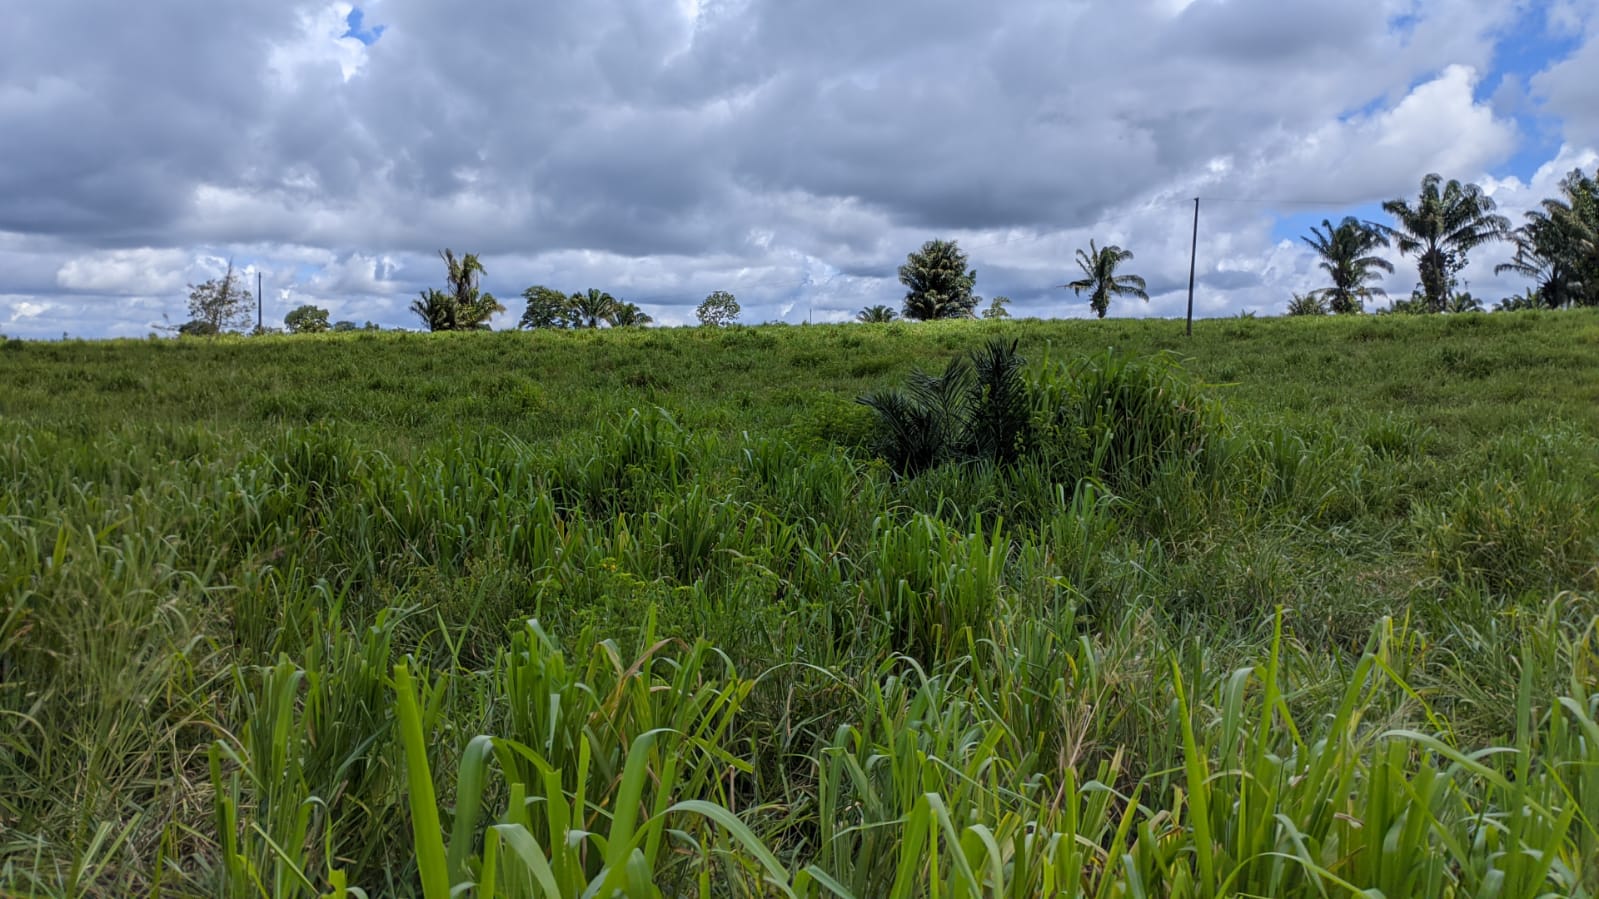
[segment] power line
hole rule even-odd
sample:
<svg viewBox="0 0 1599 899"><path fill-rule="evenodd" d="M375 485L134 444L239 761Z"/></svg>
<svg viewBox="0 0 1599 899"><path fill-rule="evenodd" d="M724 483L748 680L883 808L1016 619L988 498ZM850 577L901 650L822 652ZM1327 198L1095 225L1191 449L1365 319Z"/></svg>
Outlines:
<svg viewBox="0 0 1599 899"><path fill-rule="evenodd" d="M1354 201L1344 200L1276 200L1236 197L1222 197L1202 195L1204 201L1214 203L1230 203L1259 206L1263 208L1286 207L1330 208L1344 208L1355 206L1371 205L1381 201L1363 200ZM1185 204L1191 200L1173 201Z"/></svg>

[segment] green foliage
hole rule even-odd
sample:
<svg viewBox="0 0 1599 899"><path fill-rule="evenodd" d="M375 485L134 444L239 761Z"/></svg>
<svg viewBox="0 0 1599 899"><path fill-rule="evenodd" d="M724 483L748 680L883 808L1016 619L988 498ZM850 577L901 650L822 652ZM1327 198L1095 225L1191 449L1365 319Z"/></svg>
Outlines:
<svg viewBox="0 0 1599 899"><path fill-rule="evenodd" d="M290 312L285 317L285 326L290 333L319 333L329 330L329 311L313 305L307 304L298 307ZM353 323L347 323L350 331L354 329Z"/></svg>
<svg viewBox="0 0 1599 899"><path fill-rule="evenodd" d="M642 327L653 322L653 318L644 312L634 303L622 301L615 301L606 317L607 322L613 327Z"/></svg>
<svg viewBox="0 0 1599 899"><path fill-rule="evenodd" d="M797 895L802 896L1585 896L1599 891L1599 598L1593 495L1599 490L1599 313L1578 309L1561 315L1277 318L1199 327L1182 360L1158 352L1182 340L1171 322L936 322L910 327L554 330L453 335L351 333L201 341L29 342L0 360L0 642L0 893L49 896ZM1009 465L962 458L904 476L853 448L866 408L850 398L913 369L961 359L997 336L1035 361L1021 376L1034 435ZM624 386L642 368L659 386Z"/></svg>
<svg viewBox="0 0 1599 899"><path fill-rule="evenodd" d="M1506 238L1510 228L1508 219L1494 212L1495 202L1476 185L1450 180L1446 185L1438 174L1429 174L1423 178L1419 198L1414 206L1401 198L1385 202L1382 209L1395 218L1395 226L1382 228L1402 255L1417 255L1421 282L1418 293L1419 304L1413 299L1412 306L1427 312L1446 311L1458 272L1466 268L1468 252L1486 243Z"/></svg>
<svg viewBox="0 0 1599 899"><path fill-rule="evenodd" d="M1599 528L1592 499L1599 487L1599 446L1587 438L1563 429L1544 433L1504 436L1492 444L1478 474L1422 502L1411 516L1430 567L1446 576L1482 581L1490 591L1515 595L1528 590L1553 591L1574 585L1599 592Z"/></svg>
<svg viewBox="0 0 1599 899"><path fill-rule="evenodd" d="M1542 208L1526 213L1526 223L1509 234L1517 249L1510 262L1496 266L1495 273L1515 272L1536 280L1535 296L1538 304L1544 307L1599 306L1599 175L1587 176L1579 169L1571 172L1561 182L1561 197L1543 200Z"/></svg>
<svg viewBox="0 0 1599 899"><path fill-rule="evenodd" d="M249 325L250 316L255 300L249 289L245 286L242 274L235 271L230 261L223 277L206 281L198 285L189 285L188 312L191 320L178 330L182 335L213 335L226 331L241 330Z"/></svg>
<svg viewBox="0 0 1599 899"><path fill-rule="evenodd" d="M880 304L866 307L859 311L856 316L857 321L864 323L885 323L893 321L897 316L897 312L888 306Z"/></svg>
<svg viewBox="0 0 1599 899"><path fill-rule="evenodd" d="M573 293L569 300L575 327L594 329L598 328L602 322L607 322L617 309L617 300L609 294L596 288L590 288L585 293Z"/></svg>
<svg viewBox="0 0 1599 899"><path fill-rule="evenodd" d="M983 349L950 361L941 376L914 371L903 389L882 390L862 396L858 401L872 410L878 418L878 450L899 473L913 473L952 459L980 459L1001 463L1013 462L1025 447L1030 427L1027 391L1023 376L1024 359L1018 354L1016 342L994 337Z"/></svg>
<svg viewBox="0 0 1599 899"><path fill-rule="evenodd" d="M735 323L741 311L740 305L732 293L718 290L711 293L700 303L695 312L696 317L702 326L725 326Z"/></svg>
<svg viewBox="0 0 1599 899"><path fill-rule="evenodd" d="M1117 270L1121 264L1134 258L1132 252L1113 245L1100 249L1091 241L1088 251L1078 249L1076 260L1085 277L1064 285L1078 295L1085 291L1089 293L1090 308L1102 319L1106 316L1112 298L1126 295L1149 301L1144 278L1134 275L1117 275Z"/></svg>
<svg viewBox="0 0 1599 899"><path fill-rule="evenodd" d="M536 285L526 289L522 294L527 303L518 327L525 329L577 327L576 313L573 308L573 298L556 290L540 285Z"/></svg>
<svg viewBox="0 0 1599 899"><path fill-rule="evenodd" d="M1301 239L1320 256L1319 267L1327 273L1333 284L1317 292L1326 300L1328 310L1335 314L1362 313L1366 299L1387 295L1384 291L1369 284L1385 273L1393 273L1393 264L1374 251L1390 246L1389 238L1381 227L1362 222L1352 217L1346 217L1336 226L1324 219L1322 229L1312 228L1310 237ZM1306 314L1295 313L1291 304L1289 314Z"/></svg>
<svg viewBox="0 0 1599 899"><path fill-rule="evenodd" d="M1034 382L1033 395L1039 452L1061 478L1095 477L1121 489L1148 485L1172 466L1187 470L1201 469L1215 441L1225 433L1220 411L1200 384L1169 356L1137 357L1112 352L1046 366Z"/></svg>
<svg viewBox="0 0 1599 899"><path fill-rule="evenodd" d="M906 263L898 269L899 280L907 289L902 311L905 318L924 321L936 319L967 318L972 316L979 300L973 293L977 273L967 268L967 257L959 248L957 242L935 239L927 242L917 251L908 255Z"/></svg>
<svg viewBox="0 0 1599 899"><path fill-rule="evenodd" d="M1329 314L1330 310L1320 292L1313 292L1304 295L1294 294L1285 312L1289 316L1316 316Z"/></svg>
<svg viewBox="0 0 1599 899"><path fill-rule="evenodd" d="M1544 308L1545 304L1540 291L1535 289L1527 289L1521 294L1504 298L1494 305L1493 311L1498 312L1521 311L1530 311Z"/></svg>
<svg viewBox="0 0 1599 899"><path fill-rule="evenodd" d="M490 329L489 319L506 309L490 294L479 289L479 279L486 271L476 254L466 254L458 258L449 248L439 252L446 265L447 290L429 289L421 292L420 298L412 302L410 309L430 331L465 331Z"/></svg>

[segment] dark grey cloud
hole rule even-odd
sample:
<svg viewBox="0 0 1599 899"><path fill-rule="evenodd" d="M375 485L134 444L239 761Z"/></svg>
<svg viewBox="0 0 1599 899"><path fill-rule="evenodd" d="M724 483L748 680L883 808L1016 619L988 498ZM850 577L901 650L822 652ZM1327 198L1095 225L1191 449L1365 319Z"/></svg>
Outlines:
<svg viewBox="0 0 1599 899"><path fill-rule="evenodd" d="M1141 312L1166 313L1187 282L1187 196L1205 192L1249 200L1208 213L1200 281L1210 309L1265 306L1315 278L1298 249L1283 249L1271 233L1272 202L1315 194L1355 203L1407 189L1431 167L1477 178L1511 156L1516 128L1473 93L1493 56L1494 34L1519 12L1498 0L1369 0L1337 4L1289 4L1268 0L1015 0L987 5L951 0L595 0L583 3L488 0L468 8L422 0L369 0L364 19L386 29L371 47L341 36L348 5L320 0L235 2L61 0L16 8L0 38L0 252L28 262L0 273L0 330L56 334L60 323L95 333L141 333L161 309L179 310L183 287L233 258L266 271L269 303L324 302L339 316L402 323L410 296L438 279L437 247L484 253L490 288L507 297L534 282L572 290L593 285L638 298L664 321L682 321L710 289L735 289L753 319L810 314L843 317L866 302L898 302L894 268L928 236L954 236L971 248L982 294L1014 296L1022 313L1080 313L1065 291L1073 250L1091 238L1131 247L1160 296ZM1593 42L1528 85L1579 133Z"/></svg>

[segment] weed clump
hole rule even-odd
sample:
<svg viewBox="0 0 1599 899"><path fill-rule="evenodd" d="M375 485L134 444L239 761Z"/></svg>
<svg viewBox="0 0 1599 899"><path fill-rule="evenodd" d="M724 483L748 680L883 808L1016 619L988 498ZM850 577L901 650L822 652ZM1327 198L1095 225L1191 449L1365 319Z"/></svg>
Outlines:
<svg viewBox="0 0 1599 899"><path fill-rule="evenodd" d="M1042 370L1032 383L1037 452L1060 475L1096 478L1117 489L1146 486L1168 466L1198 471L1225 427L1218 405L1208 397L1202 385L1167 354L1141 358L1109 352L1065 362Z"/></svg>

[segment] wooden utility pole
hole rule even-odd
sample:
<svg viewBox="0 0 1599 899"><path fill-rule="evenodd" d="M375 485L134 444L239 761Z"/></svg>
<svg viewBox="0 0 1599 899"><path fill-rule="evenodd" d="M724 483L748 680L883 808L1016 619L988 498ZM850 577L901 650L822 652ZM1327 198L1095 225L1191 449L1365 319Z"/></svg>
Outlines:
<svg viewBox="0 0 1599 899"><path fill-rule="evenodd" d="M1196 197L1194 201L1194 211L1193 230L1191 246L1191 260L1186 323L1186 336L1192 337L1194 291L1197 260L1197 237L1199 217L1200 198Z"/></svg>
<svg viewBox="0 0 1599 899"><path fill-rule="evenodd" d="M259 333L264 330L263 325L262 288L262 273L258 268L257 277L257 289L258 319L257 332Z"/></svg>

